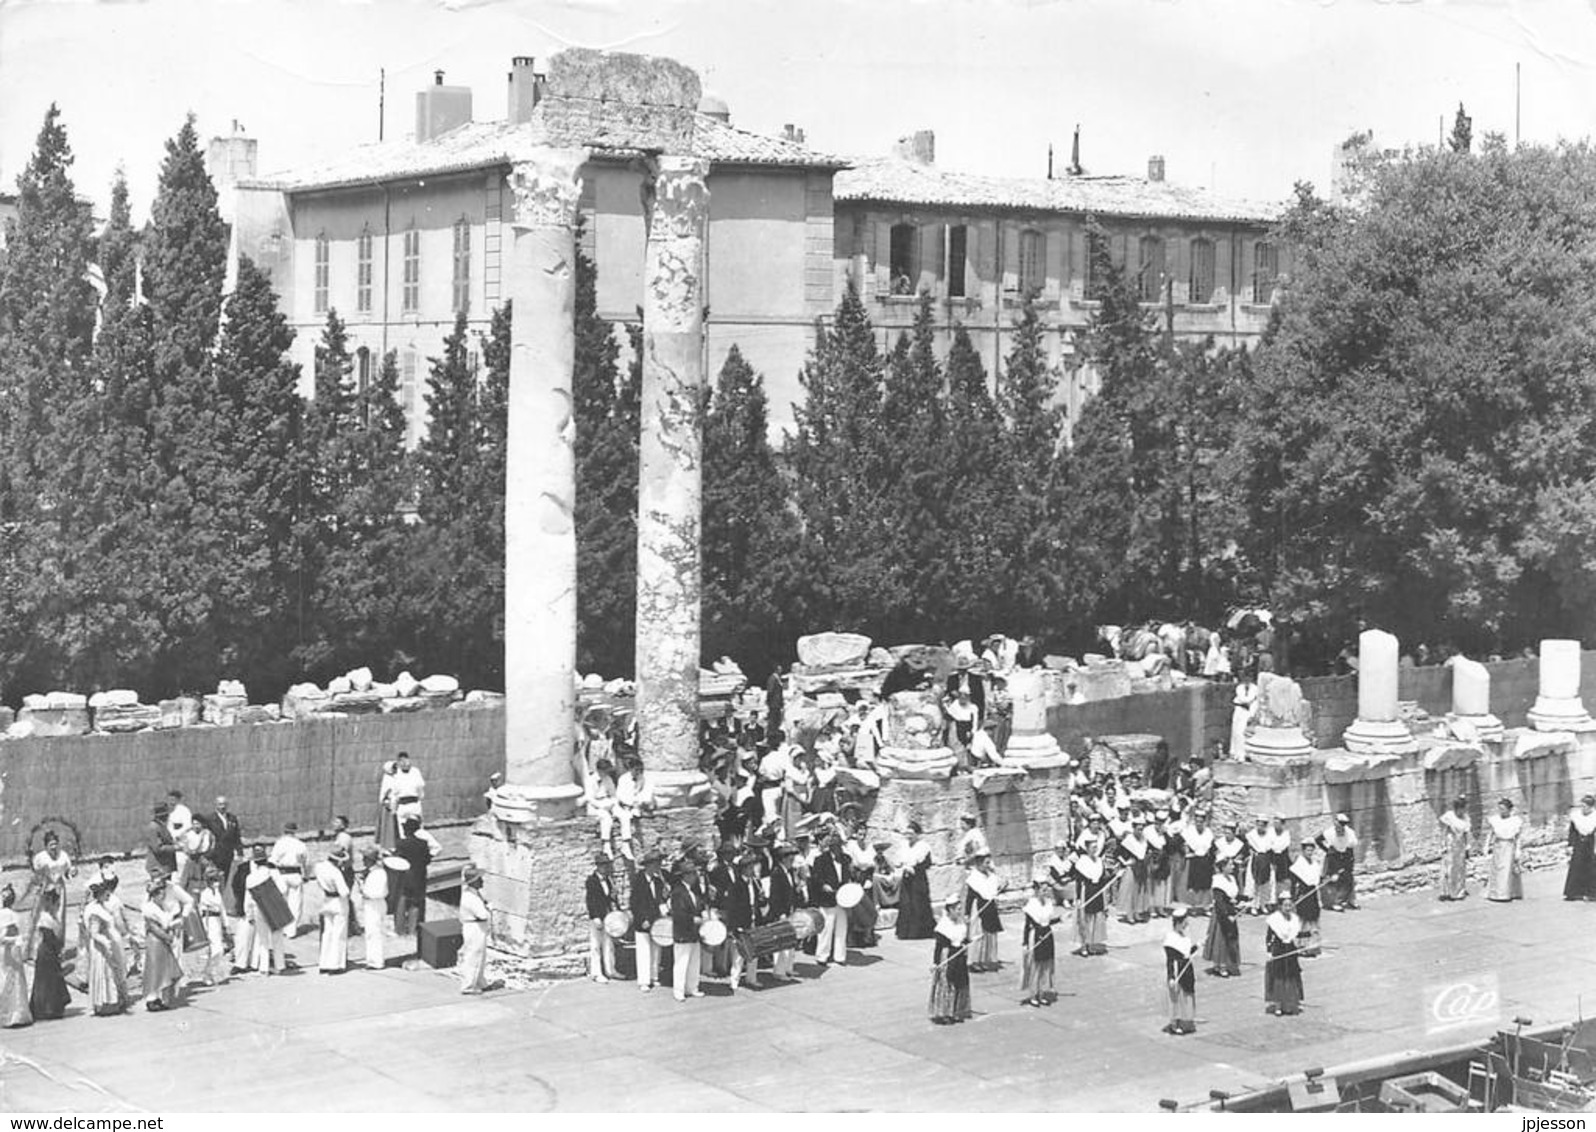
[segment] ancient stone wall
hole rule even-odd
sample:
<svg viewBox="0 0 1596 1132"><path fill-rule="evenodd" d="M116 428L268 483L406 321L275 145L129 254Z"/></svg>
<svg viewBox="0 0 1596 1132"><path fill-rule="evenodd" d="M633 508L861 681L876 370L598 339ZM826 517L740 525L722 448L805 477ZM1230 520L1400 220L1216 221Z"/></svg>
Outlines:
<svg viewBox="0 0 1596 1132"><path fill-rule="evenodd" d="M504 712L500 706L430 712L105 735L5 740L0 748L0 861L18 861L28 850L30 832L45 818L61 819L79 831L80 853L124 853L141 846L152 805L176 787L195 811L208 807L218 794L226 795L248 838L276 836L285 820L296 820L303 830L328 828L335 813L346 813L357 828L375 824L380 765L406 749L427 778L425 813L435 819L471 818L481 813L488 776L504 767Z"/></svg>

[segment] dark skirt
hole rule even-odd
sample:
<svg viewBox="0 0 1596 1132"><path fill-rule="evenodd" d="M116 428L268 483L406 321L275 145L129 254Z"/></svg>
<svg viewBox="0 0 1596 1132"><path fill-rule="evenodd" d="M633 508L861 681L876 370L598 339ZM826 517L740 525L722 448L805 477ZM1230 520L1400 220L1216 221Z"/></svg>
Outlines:
<svg viewBox="0 0 1596 1132"><path fill-rule="evenodd" d="M1290 1015L1300 1013L1304 992L1298 955L1293 954L1283 958L1270 958L1265 967L1265 1000L1267 1005L1273 1007L1281 1014Z"/></svg>
<svg viewBox="0 0 1596 1132"><path fill-rule="evenodd" d="M935 922L932 910L929 887L928 866L921 863L904 876L900 891L897 923L895 929L896 938L904 940L931 939L935 930Z"/></svg>
<svg viewBox="0 0 1596 1132"><path fill-rule="evenodd" d="M30 1001L30 1008L35 1020L61 1019L71 998L63 973L61 941L55 932L46 928L39 931L35 961L34 976Z"/></svg>
<svg viewBox="0 0 1596 1132"><path fill-rule="evenodd" d="M1322 894L1324 907L1338 911L1354 903L1354 853L1334 851L1327 854L1324 870L1325 883Z"/></svg>
<svg viewBox="0 0 1596 1132"><path fill-rule="evenodd" d="M1563 894L1566 900L1582 900L1596 898L1596 852L1592 849L1596 836L1578 836L1576 831L1572 831L1571 843L1572 847Z"/></svg>
<svg viewBox="0 0 1596 1132"><path fill-rule="evenodd" d="M971 1017L972 1013L968 967L964 956L960 955L935 971L928 1007L929 1016L934 1020L962 1021Z"/></svg>
<svg viewBox="0 0 1596 1132"><path fill-rule="evenodd" d="M1233 912L1224 915L1216 914L1211 918L1201 957L1209 963L1213 969L1223 974L1240 975L1239 940L1239 928Z"/></svg>

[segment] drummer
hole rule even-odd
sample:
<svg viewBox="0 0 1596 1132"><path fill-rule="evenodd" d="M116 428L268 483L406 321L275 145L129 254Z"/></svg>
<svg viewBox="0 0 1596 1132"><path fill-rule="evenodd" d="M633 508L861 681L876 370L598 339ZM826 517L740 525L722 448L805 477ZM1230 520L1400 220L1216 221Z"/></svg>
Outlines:
<svg viewBox="0 0 1596 1132"><path fill-rule="evenodd" d="M608 855L601 853L596 856L594 870L586 880L586 908L589 921L589 975L595 983L607 983L615 974L614 942L605 927L605 920L617 908L612 861Z"/></svg>
<svg viewBox="0 0 1596 1132"><path fill-rule="evenodd" d="M747 935L756 925L764 922L765 909L768 903L760 879L760 862L758 857L750 853L737 859L738 879L727 896L724 907L724 918L728 929L732 934L731 974L728 984L734 994L740 982L756 989L759 985L757 962L750 965L746 961L742 944Z"/></svg>
<svg viewBox="0 0 1596 1132"><path fill-rule="evenodd" d="M674 958L673 993L677 1002L685 1002L687 998L703 997L704 993L699 986L702 948L700 932L708 910L707 898L700 878L696 853L687 853L677 862L676 881L671 891L670 904Z"/></svg>
<svg viewBox="0 0 1596 1132"><path fill-rule="evenodd" d="M788 917L800 907L803 885L793 865L798 851L792 843L782 842L775 847L774 854L776 862L769 878L769 888L763 923L771 923ZM772 974L778 981L789 982L795 980L794 967L796 948L777 951L772 957Z"/></svg>
<svg viewBox="0 0 1596 1132"><path fill-rule="evenodd" d="M269 861L266 845L258 844L251 849L251 858L244 885L243 912L239 930L235 935L234 975L254 969L272 975L286 969L284 934L282 930L272 928L256 897L259 886L270 885L276 887L281 897L281 884L276 870Z"/></svg>
<svg viewBox="0 0 1596 1132"><path fill-rule="evenodd" d="M636 978L640 991L649 992L658 984L662 948L656 945L651 933L655 921L667 916L670 889L661 871L663 856L659 850L651 849L643 857L642 868L633 875L629 904L633 924L636 961Z"/></svg>

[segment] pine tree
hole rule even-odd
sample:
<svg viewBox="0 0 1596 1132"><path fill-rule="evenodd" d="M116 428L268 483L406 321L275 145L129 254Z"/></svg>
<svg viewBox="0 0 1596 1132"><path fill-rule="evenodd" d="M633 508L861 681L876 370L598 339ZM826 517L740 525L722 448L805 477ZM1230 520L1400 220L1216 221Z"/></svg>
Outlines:
<svg viewBox="0 0 1596 1132"><path fill-rule="evenodd" d="M1464 106L1460 101L1448 143L1452 152L1462 154L1468 154L1472 147L1472 118L1466 114Z"/></svg>
<svg viewBox="0 0 1596 1132"><path fill-rule="evenodd" d="M452 331L444 342L442 356L431 359L425 399L428 424L417 455L420 478L419 511L424 522L435 523L459 514L466 502L465 494L472 475L472 464L477 458L476 377L468 357L468 330L464 313L458 314Z"/></svg>
<svg viewBox="0 0 1596 1132"><path fill-rule="evenodd" d="M944 631L964 636L998 628L1003 596L998 585L1008 560L1008 550L993 524L1011 503L1003 424L993 400L985 368L964 326L956 326L945 366L947 385L945 476L949 487L944 525L945 541L940 557L946 572L948 592L945 601L955 621Z"/></svg>

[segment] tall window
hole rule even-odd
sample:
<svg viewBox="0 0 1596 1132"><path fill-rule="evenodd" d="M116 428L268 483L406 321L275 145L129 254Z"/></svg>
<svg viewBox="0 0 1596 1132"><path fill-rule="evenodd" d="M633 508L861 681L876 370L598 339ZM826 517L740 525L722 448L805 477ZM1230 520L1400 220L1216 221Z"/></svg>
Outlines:
<svg viewBox="0 0 1596 1132"><path fill-rule="evenodd" d="M1021 232L1019 244L1019 288L1022 295L1041 291L1045 283L1045 234L1032 228Z"/></svg>
<svg viewBox="0 0 1596 1132"><path fill-rule="evenodd" d="M1161 238L1154 236L1142 236L1139 247L1138 288L1140 301L1155 302L1162 299L1165 276L1165 245Z"/></svg>
<svg viewBox="0 0 1596 1132"><path fill-rule="evenodd" d="M407 313L413 313L419 310L420 240L420 232L413 227L403 234L403 273L402 310Z"/></svg>
<svg viewBox="0 0 1596 1132"><path fill-rule="evenodd" d="M357 240L357 311L365 313L372 311L372 290L373 268L372 260L373 242L369 229L362 231Z"/></svg>
<svg viewBox="0 0 1596 1132"><path fill-rule="evenodd" d="M463 217L455 223L453 230L453 273L452 277L453 309L458 315L469 312L470 296L470 251L471 231L469 221Z"/></svg>
<svg viewBox="0 0 1596 1132"><path fill-rule="evenodd" d="M949 228L946 285L946 293L949 298L962 298L966 296L967 226L955 225Z"/></svg>
<svg viewBox="0 0 1596 1132"><path fill-rule="evenodd" d="M910 224L897 224L892 227L890 233L890 259L891 293L897 295L912 295L918 290L919 266L918 244L919 240L918 228Z"/></svg>
<svg viewBox="0 0 1596 1132"><path fill-rule="evenodd" d="M316 237L314 251L314 309L316 314L325 314L329 309L330 272L330 243L325 234L320 234Z"/></svg>
<svg viewBox="0 0 1596 1132"><path fill-rule="evenodd" d="M1086 277L1085 296L1088 300L1100 300L1106 287L1108 270L1112 264L1109 241L1106 234L1094 229L1088 229L1086 240L1086 256L1085 273Z"/></svg>
<svg viewBox="0 0 1596 1132"><path fill-rule="evenodd" d="M1278 277L1278 255L1276 245L1266 241L1259 241L1254 246L1254 267L1252 287L1253 302L1266 305L1272 301Z"/></svg>
<svg viewBox="0 0 1596 1132"><path fill-rule="evenodd" d="M1212 301L1215 287L1215 246L1212 240L1200 237L1193 240L1191 246L1191 266L1189 280L1189 302L1196 304L1205 304Z"/></svg>

